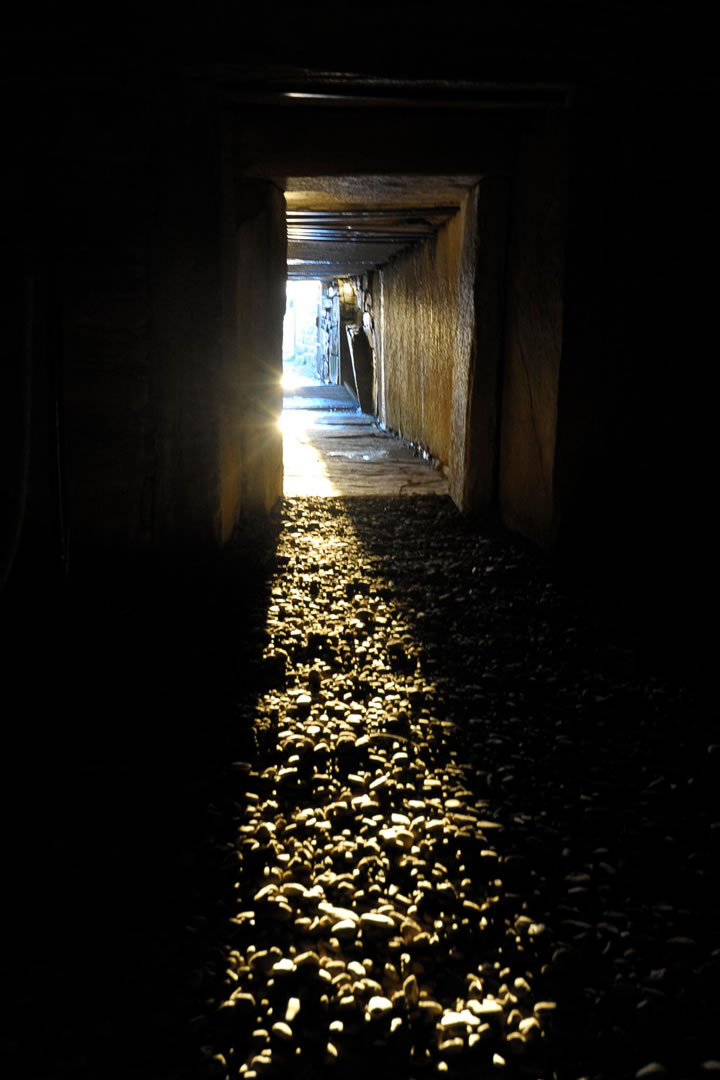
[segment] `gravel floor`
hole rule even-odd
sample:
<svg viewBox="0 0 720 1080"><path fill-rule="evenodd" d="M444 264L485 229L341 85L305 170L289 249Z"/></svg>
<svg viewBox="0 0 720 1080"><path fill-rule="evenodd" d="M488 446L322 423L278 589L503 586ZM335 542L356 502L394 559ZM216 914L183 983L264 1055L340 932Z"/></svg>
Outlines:
<svg viewBox="0 0 720 1080"><path fill-rule="evenodd" d="M236 701L226 758L211 792L212 837L193 856L203 880L187 930L195 963L191 992L198 1077L448 1076L557 1078L696 1077L720 1073L720 933L713 870L720 834L716 796L719 755L687 690L637 664L631 651L588 622L551 582L544 562L519 545L478 535L443 497L409 499L285 499L268 604L257 602L254 621L262 652Z"/></svg>

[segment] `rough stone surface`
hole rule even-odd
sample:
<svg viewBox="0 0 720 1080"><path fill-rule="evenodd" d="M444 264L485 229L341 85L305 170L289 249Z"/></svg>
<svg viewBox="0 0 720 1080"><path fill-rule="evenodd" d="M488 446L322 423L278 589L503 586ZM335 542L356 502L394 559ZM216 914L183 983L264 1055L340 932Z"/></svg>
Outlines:
<svg viewBox="0 0 720 1080"><path fill-rule="evenodd" d="M448 489L447 480L418 449L380 429L372 417L360 413L343 386L324 386L318 383L314 386L302 386L289 391L283 400L283 453L285 494L291 496L323 495L328 496L445 494Z"/></svg>
<svg viewBox="0 0 720 1080"><path fill-rule="evenodd" d="M544 124L544 130L523 141L518 166L508 260L507 321L502 397L499 499L504 524L543 545L551 546L555 521L554 472L559 380L562 355L567 201L566 122L555 117Z"/></svg>
<svg viewBox="0 0 720 1080"><path fill-rule="evenodd" d="M264 1055L291 1052L300 1075L319 1076L340 1067L347 1076L386 1075L494 1075L631 1080L653 1062L677 1080L718 1057L712 1013L718 990L718 929L706 855L712 834L707 769L691 723L693 703L682 688L638 667L628 646L609 643L583 619L525 549L475 533L445 499L286 500L267 612L262 613L266 657L287 656L283 679L267 667L257 695L245 697L236 738L248 767L227 769L224 791L214 802L227 885L212 914L212 958L206 958L202 985L203 1049L211 1075L221 1057L230 1076L245 1076ZM229 1005L255 1000L255 1029L276 1033L262 1054Z"/></svg>
<svg viewBox="0 0 720 1080"><path fill-rule="evenodd" d="M504 358L505 330L505 295L507 250L510 208L510 180L506 177L488 177L477 186L477 251L475 272L474 333L470 362L464 450L459 468L453 478L451 493L456 504L465 512L479 515L490 511L496 500L497 467L498 395Z"/></svg>
<svg viewBox="0 0 720 1080"><path fill-rule="evenodd" d="M382 424L426 448L448 469L451 481L462 474L465 424L474 314L473 293L473 261L475 253L476 189L465 197L458 213L437 235L434 241L414 249L379 272L381 297L379 305L381 332L379 366L385 384L380 399Z"/></svg>

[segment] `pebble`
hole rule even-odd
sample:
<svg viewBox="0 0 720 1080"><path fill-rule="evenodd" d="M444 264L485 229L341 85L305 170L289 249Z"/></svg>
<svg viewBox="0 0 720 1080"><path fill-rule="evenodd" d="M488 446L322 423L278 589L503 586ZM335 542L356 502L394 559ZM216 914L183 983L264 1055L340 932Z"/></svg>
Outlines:
<svg viewBox="0 0 720 1080"><path fill-rule="evenodd" d="M416 976L413 973L404 980L403 987L403 992L409 1008L413 1008L417 1006L419 999L419 988Z"/></svg>
<svg viewBox="0 0 720 1080"><path fill-rule="evenodd" d="M502 1006L498 1001L492 1000L485 1000L481 1001L470 1001L469 1008L475 1016L487 1020L491 1020L504 1015Z"/></svg>
<svg viewBox="0 0 720 1080"><path fill-rule="evenodd" d="M301 1009L301 1000L297 997L290 997L286 1009L285 1016L285 1020L289 1025L296 1019Z"/></svg>
<svg viewBox="0 0 720 1080"><path fill-rule="evenodd" d="M438 1018L442 1016L443 1012L443 1007L438 1001L423 999L418 1002L418 1008L421 1014L428 1018Z"/></svg>
<svg viewBox="0 0 720 1080"><path fill-rule="evenodd" d="M266 629L271 688L258 699L253 726L258 751L228 767L232 796L220 820L237 822L237 834L222 848L229 826L217 828L223 857L238 870L230 920L235 951L218 968L225 981L215 1012L222 1016L217 1054L244 1078L279 1073L278 1055L311 1051L350 1076L367 1017L381 1058L396 1037L440 1071L460 1076L465 1052L485 1043L496 1068L541 1073L533 1055L551 1044L559 1028L556 1001L535 999L537 986L549 997L557 985L581 1003L580 1020L592 1024L607 991L589 985L601 970L616 976L613 993L628 1002L670 1000L678 969L702 959L703 941L686 935L697 924L669 901L652 907L623 892L628 858L605 812L625 771L636 774L636 794L660 807L661 791L674 791L672 769L635 751L622 730L601 731L615 708L613 673L597 682L592 652L573 658L580 646L577 619L553 625L557 595L543 577L518 601L504 574L530 574L524 555L464 528L453 534L450 560L441 540L453 513L426 499L408 501L401 518L391 504L357 504L351 513L369 529L361 543L342 500L288 500L282 514L297 527L280 538L278 567ZM685 834L675 805L657 833L666 860ZM662 715L662 704L639 684L631 699L642 747L643 703L652 702L651 716ZM258 1037L246 1059L227 1040L238 1019ZM637 827L637 851L653 840L638 803L626 829ZM636 1073L637 1078L667 1075L655 1060ZM718 1072L710 1058L700 1071ZM695 854L693 875L705 865Z"/></svg>
<svg viewBox="0 0 720 1080"><path fill-rule="evenodd" d="M338 921L350 921L356 924L359 920L358 914L353 910L335 906L322 900L318 905L318 911L331 917L331 919Z"/></svg>
<svg viewBox="0 0 720 1080"><path fill-rule="evenodd" d="M293 1032L291 1027L287 1022L279 1021L272 1024L271 1032L274 1036L284 1042L292 1041L293 1037Z"/></svg>
<svg viewBox="0 0 720 1080"><path fill-rule="evenodd" d="M332 925L332 934L336 937L343 940L354 938L357 934L358 928L358 924L357 920L351 919L342 919Z"/></svg>
<svg viewBox="0 0 720 1080"><path fill-rule="evenodd" d="M369 1017L374 1018L385 1015L392 1011L393 1005L391 1000L386 997L378 995L374 995L369 1000L366 1007L366 1011Z"/></svg>
<svg viewBox="0 0 720 1080"><path fill-rule="evenodd" d="M316 970L320 967L320 958L317 953L311 951L307 951L301 954L295 956L295 961L296 968L308 968Z"/></svg>
<svg viewBox="0 0 720 1080"><path fill-rule="evenodd" d="M360 926L364 931L384 933L391 933L395 928L395 922L389 916L375 912L369 912L363 914L360 918Z"/></svg>
<svg viewBox="0 0 720 1080"><path fill-rule="evenodd" d="M283 958L272 965L272 971L274 975L279 976L290 974L296 970L296 965L291 958Z"/></svg>
<svg viewBox="0 0 720 1080"><path fill-rule="evenodd" d="M479 1019L469 1010L464 1009L460 1012L454 1011L449 1011L444 1014L440 1021L441 1028L446 1029L459 1027L466 1028L479 1026Z"/></svg>
<svg viewBox="0 0 720 1080"><path fill-rule="evenodd" d="M456 1056L462 1053L465 1047L464 1039L460 1037L453 1037L440 1042L438 1049L441 1054L452 1056Z"/></svg>
<svg viewBox="0 0 720 1080"><path fill-rule="evenodd" d="M557 1009L557 1005L555 1002L545 1001L540 1001L535 1003L533 1008L535 1015L539 1019L553 1015Z"/></svg>
<svg viewBox="0 0 720 1080"><path fill-rule="evenodd" d="M256 1000L253 994L249 992L241 990L237 990L231 996L230 1000L237 1009L247 1013L254 1012L257 1005Z"/></svg>

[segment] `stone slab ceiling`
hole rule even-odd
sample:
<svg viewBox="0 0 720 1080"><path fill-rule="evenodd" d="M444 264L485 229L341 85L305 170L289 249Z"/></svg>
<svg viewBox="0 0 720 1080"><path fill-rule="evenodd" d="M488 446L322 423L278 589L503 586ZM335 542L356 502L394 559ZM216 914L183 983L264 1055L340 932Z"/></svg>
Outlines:
<svg viewBox="0 0 720 1080"><path fill-rule="evenodd" d="M380 267L411 245L427 240L456 213L466 192L478 181L479 176L454 176L377 176L289 177L286 182L288 241L288 277L292 279L355 276Z"/></svg>

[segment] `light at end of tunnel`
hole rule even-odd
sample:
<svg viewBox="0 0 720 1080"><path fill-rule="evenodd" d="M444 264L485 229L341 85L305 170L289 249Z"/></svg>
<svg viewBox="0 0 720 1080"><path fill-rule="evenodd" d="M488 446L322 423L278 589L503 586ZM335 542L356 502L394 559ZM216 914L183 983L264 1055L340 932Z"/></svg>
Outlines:
<svg viewBox="0 0 720 1080"><path fill-rule="evenodd" d="M310 414L305 410L294 410L284 410L276 422L276 426L283 434L291 436L293 438L301 438L306 429L313 424Z"/></svg>
<svg viewBox="0 0 720 1080"><path fill-rule="evenodd" d="M281 384L284 389L292 390L305 385L308 381L307 377L303 377L299 372L286 366L281 377Z"/></svg>
<svg viewBox="0 0 720 1080"><path fill-rule="evenodd" d="M353 296L354 290L352 284L349 282L345 282L343 285L343 290L345 299L348 300Z"/></svg>

